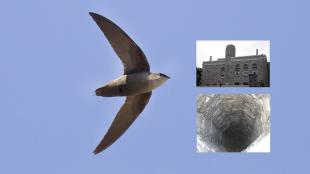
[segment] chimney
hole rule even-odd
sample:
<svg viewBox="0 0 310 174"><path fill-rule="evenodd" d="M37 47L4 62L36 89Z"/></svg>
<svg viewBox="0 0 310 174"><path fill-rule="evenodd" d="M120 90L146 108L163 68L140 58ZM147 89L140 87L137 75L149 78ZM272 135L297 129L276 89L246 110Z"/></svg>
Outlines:
<svg viewBox="0 0 310 174"><path fill-rule="evenodd" d="M258 55L258 49L256 49L256 55Z"/></svg>
<svg viewBox="0 0 310 174"><path fill-rule="evenodd" d="M210 56L210 61L212 61L212 56Z"/></svg>

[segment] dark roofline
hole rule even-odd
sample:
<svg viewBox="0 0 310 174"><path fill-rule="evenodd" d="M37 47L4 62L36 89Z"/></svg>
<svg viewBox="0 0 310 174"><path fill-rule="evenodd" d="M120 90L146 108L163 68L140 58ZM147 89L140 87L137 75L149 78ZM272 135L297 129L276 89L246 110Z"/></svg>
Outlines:
<svg viewBox="0 0 310 174"><path fill-rule="evenodd" d="M251 58L259 57L263 57L267 58L265 54L259 54L261 55L256 55L242 56L235 57L231 57L229 58L234 60L238 59ZM225 61L226 58L220 58L214 61L202 61L205 62L221 62Z"/></svg>

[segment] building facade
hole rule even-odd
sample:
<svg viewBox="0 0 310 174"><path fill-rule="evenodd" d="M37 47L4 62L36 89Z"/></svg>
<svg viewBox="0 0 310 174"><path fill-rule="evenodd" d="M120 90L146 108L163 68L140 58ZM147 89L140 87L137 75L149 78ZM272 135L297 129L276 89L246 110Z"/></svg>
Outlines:
<svg viewBox="0 0 310 174"><path fill-rule="evenodd" d="M269 63L267 62L267 58L265 54L258 55L258 50L256 50L256 55L253 55L238 57L235 56L236 52L236 49L234 45L227 45L225 54L225 58L218 59L217 61L212 61L212 56L210 57L210 61L205 61L202 66L201 85L204 86L251 86L256 87L254 86L266 87L270 86L269 83Z"/></svg>

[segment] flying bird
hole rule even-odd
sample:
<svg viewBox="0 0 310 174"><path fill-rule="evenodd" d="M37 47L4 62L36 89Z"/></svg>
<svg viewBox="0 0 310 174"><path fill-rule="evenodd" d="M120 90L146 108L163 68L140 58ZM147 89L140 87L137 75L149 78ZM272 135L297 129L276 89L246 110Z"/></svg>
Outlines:
<svg viewBox="0 0 310 174"><path fill-rule="evenodd" d="M101 30L122 62L124 69L123 75L116 79L109 82L95 91L95 95L105 97L126 96L126 99L116 116L107 132L93 153L96 154L100 153L114 143L130 126L144 109L148 102L152 94L152 90L162 85L167 80L171 77L161 73L154 73L150 72L150 66L144 53L134 41L118 26L110 20L96 13L90 12L90 14Z"/></svg>

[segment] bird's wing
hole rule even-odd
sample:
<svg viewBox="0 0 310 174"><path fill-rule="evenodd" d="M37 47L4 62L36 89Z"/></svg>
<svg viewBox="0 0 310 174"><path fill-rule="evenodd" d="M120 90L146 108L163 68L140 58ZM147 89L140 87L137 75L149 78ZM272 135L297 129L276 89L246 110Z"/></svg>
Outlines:
<svg viewBox="0 0 310 174"><path fill-rule="evenodd" d="M112 47L116 53L120 58L124 66L124 74L128 74L140 72L149 72L150 68L146 57L143 52L139 47L123 30L110 20L102 16L95 13L90 12L89 15L90 14L104 34L110 43Z"/></svg>
<svg viewBox="0 0 310 174"><path fill-rule="evenodd" d="M151 96L152 92L147 92L149 93L146 93L134 96L128 96L125 101L123 105L115 118L106 134L94 151L94 155L101 152L111 145L127 130L134 121L143 110L147 104Z"/></svg>

